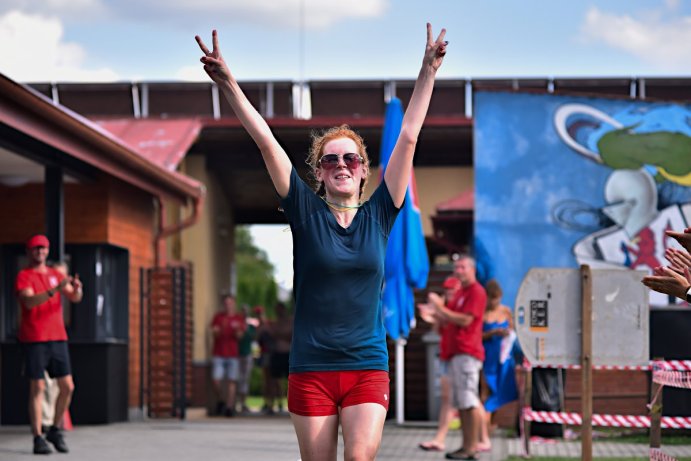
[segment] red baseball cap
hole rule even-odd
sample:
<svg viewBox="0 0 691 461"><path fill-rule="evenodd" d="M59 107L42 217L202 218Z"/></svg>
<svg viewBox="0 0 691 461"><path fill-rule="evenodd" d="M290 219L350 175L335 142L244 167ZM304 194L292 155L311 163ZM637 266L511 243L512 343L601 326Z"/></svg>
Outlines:
<svg viewBox="0 0 691 461"><path fill-rule="evenodd" d="M31 237L26 243L27 249L31 249L37 247L44 247L49 248L50 244L48 238L44 235L38 235Z"/></svg>
<svg viewBox="0 0 691 461"><path fill-rule="evenodd" d="M461 283L459 279L453 276L448 276L444 281L442 286L446 289L457 289L461 287Z"/></svg>

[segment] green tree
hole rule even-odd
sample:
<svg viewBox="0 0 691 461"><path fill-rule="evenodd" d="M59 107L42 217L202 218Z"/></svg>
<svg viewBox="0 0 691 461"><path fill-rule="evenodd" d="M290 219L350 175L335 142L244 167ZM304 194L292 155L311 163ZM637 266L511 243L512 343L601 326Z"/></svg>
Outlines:
<svg viewBox="0 0 691 461"><path fill-rule="evenodd" d="M237 275L237 298L239 305L246 304L252 306L260 305L265 307L268 313L272 313L277 299L278 288L274 278L274 267L269 260L265 252L254 245L248 226L236 226L235 231L235 256Z"/></svg>

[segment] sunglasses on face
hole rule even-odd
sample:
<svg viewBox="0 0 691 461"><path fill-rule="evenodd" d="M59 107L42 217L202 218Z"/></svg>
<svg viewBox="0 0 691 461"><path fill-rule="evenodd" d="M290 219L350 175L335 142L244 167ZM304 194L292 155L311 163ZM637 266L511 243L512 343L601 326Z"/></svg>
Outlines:
<svg viewBox="0 0 691 461"><path fill-rule="evenodd" d="M341 156L334 154L325 154L319 159L319 163L322 168L326 170L331 170L337 167L341 158L342 158L347 168L354 169L358 167L363 163L364 163L364 159L359 154L355 153L346 153Z"/></svg>

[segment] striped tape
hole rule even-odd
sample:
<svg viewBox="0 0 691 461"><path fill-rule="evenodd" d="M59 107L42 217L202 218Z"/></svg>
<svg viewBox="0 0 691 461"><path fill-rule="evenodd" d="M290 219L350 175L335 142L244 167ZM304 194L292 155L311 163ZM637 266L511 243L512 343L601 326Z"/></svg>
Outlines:
<svg viewBox="0 0 691 461"><path fill-rule="evenodd" d="M655 370L653 373L653 381L661 385L674 387L687 389L691 389L691 373L682 371L664 370Z"/></svg>
<svg viewBox="0 0 691 461"><path fill-rule="evenodd" d="M670 360L668 361L651 361L648 365L632 366L611 366L599 365L593 366L593 369L600 370L651 370L657 367L667 370L687 371L691 371L691 360ZM564 366L544 364L538 365L533 365L526 361L525 360L523 365L525 369L538 368L576 369L581 369L581 365L568 365Z"/></svg>
<svg viewBox="0 0 691 461"><path fill-rule="evenodd" d="M596 414L592 415L592 426L609 427L626 427L645 428L650 427L650 418L647 416ZM536 411L526 407L523 411L524 420L536 422L557 424L582 425L582 420L581 415L577 413L541 411ZM667 417L663 416L661 419L661 427L672 429L691 429L691 417Z"/></svg>
<svg viewBox="0 0 691 461"><path fill-rule="evenodd" d="M664 453L661 449L657 448L650 448L650 460L661 461L677 461L677 459L671 456Z"/></svg>

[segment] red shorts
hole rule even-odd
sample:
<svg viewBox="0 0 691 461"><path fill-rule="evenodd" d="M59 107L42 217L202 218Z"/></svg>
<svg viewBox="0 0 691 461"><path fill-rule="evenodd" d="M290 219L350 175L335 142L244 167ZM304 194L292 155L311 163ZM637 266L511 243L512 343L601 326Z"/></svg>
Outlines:
<svg viewBox="0 0 691 461"><path fill-rule="evenodd" d="M350 370L344 371L304 372L290 374L288 378L288 408L291 413L303 416L326 416L339 414L337 409L364 403L376 403L382 405L388 412L389 398L389 377L388 372L380 370Z"/></svg>

